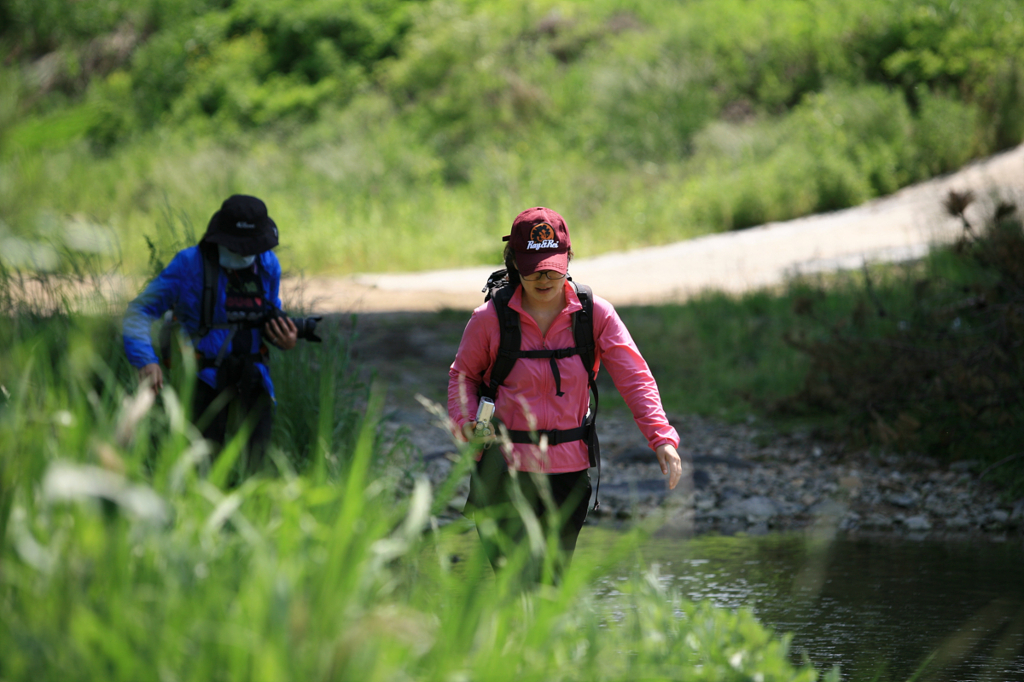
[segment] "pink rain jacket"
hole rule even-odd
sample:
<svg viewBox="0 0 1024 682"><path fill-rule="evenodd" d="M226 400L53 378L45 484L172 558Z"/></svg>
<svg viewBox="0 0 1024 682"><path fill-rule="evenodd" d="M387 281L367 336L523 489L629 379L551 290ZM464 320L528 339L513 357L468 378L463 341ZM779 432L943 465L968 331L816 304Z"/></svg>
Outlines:
<svg viewBox="0 0 1024 682"><path fill-rule="evenodd" d="M518 358L496 396L495 417L511 430L566 430L582 426L589 403L588 376L579 355L556 360L561 378L562 397L557 396L549 359ZM625 326L610 303L594 295L594 333L596 345L596 370L603 362L653 451L662 444L679 445L679 436L667 419L654 378ZM476 308L465 329L455 360L451 367L448 391L448 413L459 429L476 416L479 382L488 383L500 342L499 324L493 301ZM555 473L579 471L589 467L587 445L583 440L550 446L545 454L533 444L514 444L506 456L509 465L520 471ZM544 338L532 317L523 311L521 287L514 293L509 303L510 309L519 313L523 350L574 348L571 314L583 308L572 285L565 282L567 305L554 321Z"/></svg>

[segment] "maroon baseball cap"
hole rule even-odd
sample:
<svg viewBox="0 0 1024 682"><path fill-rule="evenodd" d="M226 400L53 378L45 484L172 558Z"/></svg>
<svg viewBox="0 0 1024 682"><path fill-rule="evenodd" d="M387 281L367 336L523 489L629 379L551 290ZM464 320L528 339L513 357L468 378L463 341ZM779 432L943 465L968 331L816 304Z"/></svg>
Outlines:
<svg viewBox="0 0 1024 682"><path fill-rule="evenodd" d="M538 271L552 270L564 274L568 271L568 254L571 244L568 230L564 220L556 211L542 207L535 207L522 212L514 220L510 234L502 239L509 242L515 254L516 266L521 274L528 275Z"/></svg>

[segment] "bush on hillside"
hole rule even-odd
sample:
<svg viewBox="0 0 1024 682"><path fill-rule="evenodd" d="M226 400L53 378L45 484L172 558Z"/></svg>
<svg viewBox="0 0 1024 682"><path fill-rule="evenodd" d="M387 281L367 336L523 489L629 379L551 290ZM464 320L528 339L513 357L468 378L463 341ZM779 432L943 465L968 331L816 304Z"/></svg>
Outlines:
<svg viewBox="0 0 1024 682"><path fill-rule="evenodd" d="M93 80L120 69L130 74L138 127L158 126L168 113L179 124L199 115L261 127L294 114L307 121L323 107L344 107L365 87L383 86L401 108L415 108L423 137L440 141L439 153L509 129L536 134L558 133L570 146L605 155L618 164L635 160L672 161L689 155L693 136L718 116L736 120L783 115L836 82L854 87L869 83L898 88L916 118L932 94L977 107L976 142L989 150L1020 141L1022 30L1010 17L1024 11L1019 0L966 6L922 0L904 6L878 0L839 4L790 0L765 5L756 12L739 0L637 7L614 1L520 6L501 0L472 4L402 0L293 2L182 0L141 3L14 0L4 11L10 15L0 38L37 78L43 97L58 82L68 93L82 95ZM97 56L116 43L116 57ZM36 96L30 108L47 106Z"/></svg>
<svg viewBox="0 0 1024 682"><path fill-rule="evenodd" d="M490 237L463 225L504 223L522 205L546 202L592 230L594 250L635 248L851 206L1020 141L1024 128L1024 21L1024 0L983 3L793 0L752 4L744 0L654 0L641 4L612 0L545 0L541 2L420 0L173 0L132 5L112 0L93 18L79 12L97 2L17 1L3 5L13 22L0 25L0 47L11 53L0 80L0 176L0 220L12 234L37 238L40 213L89 214L92 221L112 224L125 241L125 263L136 267L144 245L130 226L155 222L157 206L170 203L194 212L236 190L281 198L301 232L293 244L303 268L332 273L473 265L491 257ZM375 227L357 232L339 230L338 215L347 223ZM124 10L118 22L105 12L110 6Z"/></svg>
<svg viewBox="0 0 1024 682"><path fill-rule="evenodd" d="M394 55L403 33L407 30L406 1L338 3L324 0L297 4L288 0L269 2L235 2L227 9L178 26L143 46L131 71L147 125L154 124L167 112L176 123L187 123L206 117L216 120L217 128L254 127L263 126L293 117L303 121L314 120L321 106L344 106L363 85L378 62Z"/></svg>
<svg viewBox="0 0 1024 682"><path fill-rule="evenodd" d="M1024 450L1024 368L1019 351L1024 343L1024 229L1014 206L1000 203L980 230L963 215L974 197L951 192L945 204L949 212L962 220L964 233L956 244L938 255L920 277L904 282L904 304L894 304L892 297L880 297L867 271L859 302L847 319L815 334L789 334L788 343L809 357L811 365L801 390L775 405L777 415L833 415L843 423L844 434L855 441L926 453L944 460L960 458L980 459L991 463ZM798 311L811 321L819 320L813 296L797 300ZM1024 475L1014 485L1024 487Z"/></svg>

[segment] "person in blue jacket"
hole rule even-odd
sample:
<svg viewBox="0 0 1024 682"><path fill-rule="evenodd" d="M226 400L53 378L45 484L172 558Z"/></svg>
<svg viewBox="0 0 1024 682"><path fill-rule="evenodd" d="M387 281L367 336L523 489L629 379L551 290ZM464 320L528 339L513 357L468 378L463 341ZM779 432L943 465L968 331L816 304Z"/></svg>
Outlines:
<svg viewBox="0 0 1024 682"><path fill-rule="evenodd" d="M275 396L269 370L269 351L264 340L285 351L295 347L299 332L292 320L280 312L280 265L272 249L278 245L278 230L263 201L253 196L232 195L212 217L200 244L178 252L167 267L129 304L123 323L124 348L131 364L137 369L140 382L159 393L164 383L163 371L150 335L152 324L169 310L191 338L198 364L198 379L194 389L193 418L205 438L223 446L230 411L241 409L240 415L254 423L248 442L249 467L259 467L270 439Z"/></svg>

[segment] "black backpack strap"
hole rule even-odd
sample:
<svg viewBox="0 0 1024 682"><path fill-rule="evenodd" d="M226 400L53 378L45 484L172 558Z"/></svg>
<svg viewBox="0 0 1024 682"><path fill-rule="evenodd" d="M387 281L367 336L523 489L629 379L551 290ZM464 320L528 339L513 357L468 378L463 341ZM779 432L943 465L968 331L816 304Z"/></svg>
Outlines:
<svg viewBox="0 0 1024 682"><path fill-rule="evenodd" d="M593 422L596 416L599 400L599 395L596 380L597 375L594 369L596 362L596 344L594 334L593 309L593 294L589 286L572 282L582 306L581 310L574 314L573 325L573 334L575 345L574 351L580 356L588 375L588 382L594 398L588 421Z"/></svg>
<svg viewBox="0 0 1024 682"><path fill-rule="evenodd" d="M201 298L201 306L198 336L205 337L213 327L212 322L213 312L215 305L219 279L219 264L216 248L209 244L201 244L200 248L203 259L204 268L203 273L203 290Z"/></svg>
<svg viewBox="0 0 1024 682"><path fill-rule="evenodd" d="M517 312L509 309L508 304L514 292L514 287L504 287L496 290L492 300L498 317L500 342L496 359L491 371L490 382L486 385L481 385L480 394L493 400L496 399L498 388L508 376L517 359L522 356L521 345L521 332L519 316Z"/></svg>
<svg viewBox="0 0 1024 682"><path fill-rule="evenodd" d="M559 430L539 430L533 431L507 430L510 442L522 444L539 444L542 436L547 436L547 444L551 446L581 440L589 440L590 430L589 426L581 426L573 429Z"/></svg>
<svg viewBox="0 0 1024 682"><path fill-rule="evenodd" d="M200 299L201 305L197 338L205 337L213 328L212 319L216 298L219 273L219 260L216 246L208 243L200 243L199 247L203 262L203 288ZM177 308L164 314L159 334L159 353L165 366L171 369L171 352L172 340L177 324Z"/></svg>
<svg viewBox="0 0 1024 682"><path fill-rule="evenodd" d="M555 382L556 396L561 397L565 394L561 389L561 379L556 360L580 354L578 348L568 348L564 349L546 349L530 351L509 352L517 358L548 359L551 371Z"/></svg>
<svg viewBox="0 0 1024 682"><path fill-rule="evenodd" d="M596 345L594 333L593 294L589 286L572 282L583 308L575 314L573 322L573 332L576 348L587 371L589 387L593 397L584 426L587 430L588 446L590 465L597 468L597 482L595 490L595 499L594 510L599 509L599 492L601 472L600 448L596 426L596 420L599 404L599 392L596 380L597 374L595 370L596 358Z"/></svg>

